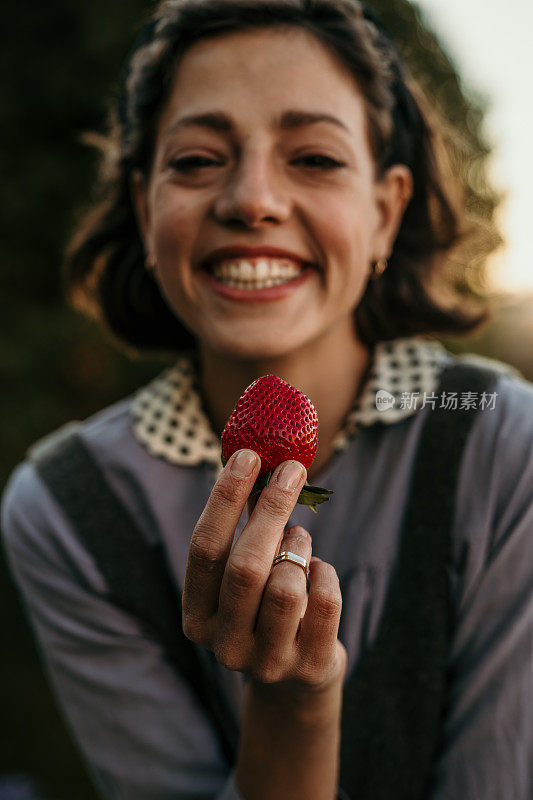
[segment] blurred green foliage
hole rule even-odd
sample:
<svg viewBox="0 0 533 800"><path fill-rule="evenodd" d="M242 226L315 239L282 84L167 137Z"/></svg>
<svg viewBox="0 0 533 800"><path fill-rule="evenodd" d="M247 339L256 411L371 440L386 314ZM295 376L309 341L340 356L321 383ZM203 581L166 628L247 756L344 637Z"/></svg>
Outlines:
<svg viewBox="0 0 533 800"><path fill-rule="evenodd" d="M0 272L0 367L4 389L0 397L1 442L0 461L0 487L31 442L70 419L81 419L134 390L162 367L157 360L134 361L118 351L93 324L67 308L60 293L60 267L64 244L75 222L78 210L90 197L96 163L94 153L80 143L81 133L105 126L108 97L137 30L152 5L144 0L51 0L31 0L3 5L3 41L0 49L1 213L2 224ZM61 720L39 664L36 649L3 559L0 564L0 625L3 641L0 675L2 722L0 737L0 774L20 772L32 775L39 782L44 796L60 800L94 800L96 796L73 744Z"/></svg>
<svg viewBox="0 0 533 800"><path fill-rule="evenodd" d="M1 419L10 423L3 425L0 461L0 485L28 444L67 419L83 417L112 400L125 395L153 372L157 364L145 360L137 362L119 353L94 325L67 308L61 295L60 268L64 246L82 207L90 200L96 164L95 152L80 143L81 135L88 130L100 130L105 126L109 96L116 88L117 77L137 31L152 5L144 0L95 0L75 4L62 0L47 3L31 0L23 5L6 3L4 18L9 37L3 45L0 79L2 149L2 256L0 266L0 313L3 334L0 341L0 364L8 392L4 392L0 401Z"/></svg>
<svg viewBox="0 0 533 800"><path fill-rule="evenodd" d="M3 41L0 50L0 95L2 239L0 270L0 365L4 389L0 398L1 442L0 487L31 442L69 420L83 418L132 392L163 368L165 359L134 358L117 349L95 325L67 308L60 293L60 268L63 248L81 208L90 201L96 165L95 154L79 142L83 131L105 129L108 100L137 31L154 5L146 0L28 0L24 3L6 3L3 7ZM3 723L0 739L0 773L25 772L39 780L45 794L58 800L89 800L95 796L42 675L34 645L4 563L0 561L0 624L4 643L0 665L0 686ZM374 0L388 28L395 33L415 73L462 134L463 161L471 170L470 202L490 217L495 200L483 178L488 149L481 137L483 102L464 99L455 69L431 35L422 29L418 12L404 0ZM487 340L480 339L477 349L487 351Z"/></svg>

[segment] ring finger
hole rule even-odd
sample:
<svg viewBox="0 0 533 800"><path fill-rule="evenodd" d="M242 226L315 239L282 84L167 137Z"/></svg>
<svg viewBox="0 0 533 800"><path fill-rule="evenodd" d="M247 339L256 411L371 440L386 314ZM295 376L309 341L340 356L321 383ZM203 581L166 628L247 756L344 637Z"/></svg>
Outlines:
<svg viewBox="0 0 533 800"><path fill-rule="evenodd" d="M265 588L258 615L254 638L256 657L259 663L275 663L284 669L294 659L296 651L295 647L296 637L301 619L304 615L307 603L307 595L306 590L307 580L304 568L290 560L283 560L273 566ZM292 554L303 559L309 564L312 553L312 543L310 534L300 526L293 526L283 537L279 551Z"/></svg>

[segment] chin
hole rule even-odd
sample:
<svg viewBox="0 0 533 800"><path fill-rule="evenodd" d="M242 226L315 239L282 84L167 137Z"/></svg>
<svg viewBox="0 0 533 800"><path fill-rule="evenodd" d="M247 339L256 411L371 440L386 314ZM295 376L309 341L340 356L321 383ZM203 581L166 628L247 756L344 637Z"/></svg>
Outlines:
<svg viewBox="0 0 533 800"><path fill-rule="evenodd" d="M244 335L238 339L231 339L219 340L213 345L213 349L225 358L256 361L254 360L283 358L295 350L295 341L285 342L278 337L253 337Z"/></svg>

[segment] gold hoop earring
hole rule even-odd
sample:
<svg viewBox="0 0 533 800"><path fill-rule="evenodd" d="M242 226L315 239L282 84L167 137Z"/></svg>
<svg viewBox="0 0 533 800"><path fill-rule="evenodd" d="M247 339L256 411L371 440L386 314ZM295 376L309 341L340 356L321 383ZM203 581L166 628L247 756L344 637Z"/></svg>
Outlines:
<svg viewBox="0 0 533 800"><path fill-rule="evenodd" d="M386 258L382 258L375 262L372 268L371 275L371 279L376 279L380 277L386 270L388 266L388 261Z"/></svg>

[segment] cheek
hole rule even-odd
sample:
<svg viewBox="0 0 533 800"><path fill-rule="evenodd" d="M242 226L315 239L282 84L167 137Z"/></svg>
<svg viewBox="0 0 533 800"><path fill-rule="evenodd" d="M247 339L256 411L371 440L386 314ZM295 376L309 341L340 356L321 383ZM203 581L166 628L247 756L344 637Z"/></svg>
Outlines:
<svg viewBox="0 0 533 800"><path fill-rule="evenodd" d="M333 195L321 204L321 213L315 215L315 230L325 263L324 281L329 290L329 294L337 309L352 310L359 304L367 285L372 257L373 227L372 205L366 194L358 193L355 201L353 192L341 196Z"/></svg>
<svg viewBox="0 0 533 800"><path fill-rule="evenodd" d="M364 203L355 203L351 197L343 198L331 197L321 204L320 210L315 215L315 230L326 261L333 260L338 266L348 268L355 263L365 265L370 257L372 234L372 221L368 206Z"/></svg>
<svg viewBox="0 0 533 800"><path fill-rule="evenodd" d="M154 242L158 259L164 258L170 254L174 256L186 253L195 227L194 222L196 214L194 206L191 202L187 202L185 196L176 193L162 192L154 204L153 223Z"/></svg>
<svg viewBox="0 0 533 800"><path fill-rule="evenodd" d="M154 198L152 229L155 257L157 262L160 287L169 304L181 318L185 320L188 304L185 298L191 299L194 294L191 270L186 266L194 262L193 254L194 246L197 239L198 219L196 206L181 193L161 190Z"/></svg>

